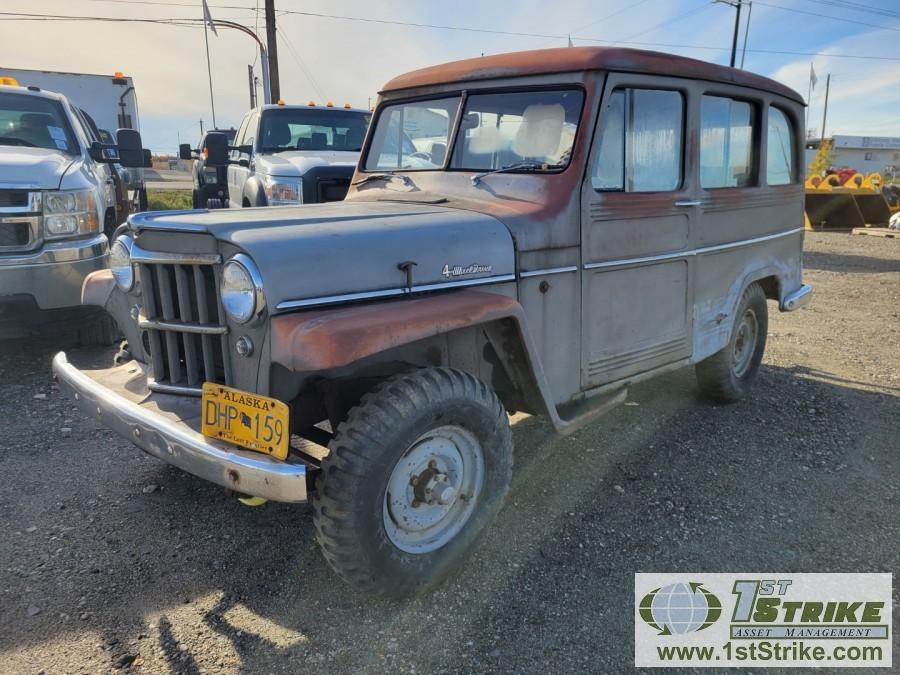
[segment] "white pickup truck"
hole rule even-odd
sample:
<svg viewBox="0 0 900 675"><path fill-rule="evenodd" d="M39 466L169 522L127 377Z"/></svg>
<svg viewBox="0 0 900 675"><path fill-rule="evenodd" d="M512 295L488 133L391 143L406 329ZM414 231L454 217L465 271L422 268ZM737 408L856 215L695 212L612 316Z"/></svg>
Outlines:
<svg viewBox="0 0 900 675"><path fill-rule="evenodd" d="M89 273L108 266L108 241L119 223L116 210L117 196L113 165L135 168L146 166L149 152L142 149L139 132L129 129L119 129L116 143L103 143L85 114L63 96L31 86L23 87L11 77L0 77L0 337L19 337L46 330L48 323L76 330L82 344L110 344L118 335L115 324L109 316L81 306L81 282Z"/></svg>

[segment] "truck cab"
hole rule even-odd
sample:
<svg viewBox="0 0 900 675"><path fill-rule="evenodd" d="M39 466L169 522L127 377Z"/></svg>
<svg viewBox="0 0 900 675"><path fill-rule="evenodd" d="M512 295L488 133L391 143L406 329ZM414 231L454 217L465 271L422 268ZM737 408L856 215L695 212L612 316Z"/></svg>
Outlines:
<svg viewBox="0 0 900 675"><path fill-rule="evenodd" d="M559 434L572 434L625 400L629 386L676 368L693 367L702 396L726 404L750 395L766 348L768 308L790 313L808 303L812 289L802 281L803 205L802 164L803 98L789 87L752 73L672 55L626 49L580 47L495 55L429 67L391 79L383 88L346 200L290 208L135 215L115 242L111 272L94 273L85 283L85 300L105 307L121 320L133 362L102 371L81 370L60 353L53 362L60 384L84 408L158 458L241 493L285 502L311 501L320 549L340 577L376 595L409 596L433 587L459 567L502 504L513 472L513 445L508 412L542 416ZM251 117L242 133L264 140Z"/></svg>
<svg viewBox="0 0 900 675"><path fill-rule="evenodd" d="M118 334L110 317L81 308L81 286L86 275L107 266L108 238L129 213L121 208L121 184L113 164L119 159L116 144L104 144L88 116L63 96L34 87L23 87L10 77L0 78L0 257L0 326L4 335L18 336L38 330L49 321L65 321L70 317L83 342L110 342Z"/></svg>
<svg viewBox="0 0 900 675"><path fill-rule="evenodd" d="M334 107L330 102L323 106L311 102L307 105L286 105L282 103L262 106L248 112L237 131L227 170L228 205L233 208L318 203L342 200L347 193L371 115L369 111L349 107Z"/></svg>

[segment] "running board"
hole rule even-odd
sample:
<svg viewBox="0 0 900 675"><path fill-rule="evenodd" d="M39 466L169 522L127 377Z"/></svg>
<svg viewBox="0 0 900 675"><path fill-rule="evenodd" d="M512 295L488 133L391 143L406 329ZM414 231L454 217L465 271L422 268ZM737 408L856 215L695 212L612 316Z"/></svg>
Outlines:
<svg viewBox="0 0 900 675"><path fill-rule="evenodd" d="M553 420L557 430L561 435L570 435L626 401L628 392L628 387L624 386L620 389L594 396L587 396L582 399L567 403L561 406L556 406L557 420Z"/></svg>

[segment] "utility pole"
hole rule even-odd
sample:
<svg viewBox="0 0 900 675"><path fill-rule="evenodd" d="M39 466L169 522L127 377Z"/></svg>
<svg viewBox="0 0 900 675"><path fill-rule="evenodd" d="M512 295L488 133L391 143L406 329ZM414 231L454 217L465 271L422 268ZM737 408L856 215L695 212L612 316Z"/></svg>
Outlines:
<svg viewBox="0 0 900 675"><path fill-rule="evenodd" d="M826 132L826 125L827 115L828 101L830 85L830 72L826 79L826 86L824 107L823 114L823 120L820 141L824 141Z"/></svg>
<svg viewBox="0 0 900 675"><path fill-rule="evenodd" d="M742 52L740 64L740 69L744 69L744 64L747 47L748 38L750 22L752 14L752 0L748 2L748 10L747 19L745 25L745 30L744 35Z"/></svg>
<svg viewBox="0 0 900 675"><path fill-rule="evenodd" d="M257 106L257 99L256 94L255 79L252 65L248 63L249 90L250 96L250 108L253 109Z"/></svg>
<svg viewBox="0 0 900 675"><path fill-rule="evenodd" d="M200 130L200 134L201 138L202 138L204 131L203 123L203 119L202 118L199 120Z"/></svg>
<svg viewBox="0 0 900 675"><path fill-rule="evenodd" d="M280 91L277 51L276 26L276 21L274 0L265 0L265 18L269 71L269 80L272 102L276 102L281 98Z"/></svg>
<svg viewBox="0 0 900 675"><path fill-rule="evenodd" d="M736 11L733 37L733 41L731 54L730 65L733 68L736 62L736 55L741 12L742 0L737 0L736 5L735 3Z"/></svg>

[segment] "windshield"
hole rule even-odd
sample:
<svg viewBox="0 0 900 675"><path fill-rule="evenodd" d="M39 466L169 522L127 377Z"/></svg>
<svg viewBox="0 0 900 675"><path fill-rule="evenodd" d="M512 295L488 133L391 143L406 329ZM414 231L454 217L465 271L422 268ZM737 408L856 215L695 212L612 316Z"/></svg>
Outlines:
<svg viewBox="0 0 900 675"><path fill-rule="evenodd" d="M341 109L308 109L282 108L265 110L262 115L262 122L259 142L263 152L276 152L288 150L336 151L347 151L360 152L371 115L364 112L348 111Z"/></svg>
<svg viewBox="0 0 900 675"><path fill-rule="evenodd" d="M0 145L43 148L61 151L70 154L77 154L79 149L67 119L60 104L56 101L38 96L4 92L0 94Z"/></svg>
<svg viewBox="0 0 900 675"><path fill-rule="evenodd" d="M578 89L472 94L467 97L455 142L449 139L455 126L460 97L456 96L432 100L401 103L386 106L379 116L365 164L365 170L434 170L444 167L448 146L454 146L448 168L479 171L503 170L554 171L568 166L583 102L583 92Z"/></svg>

